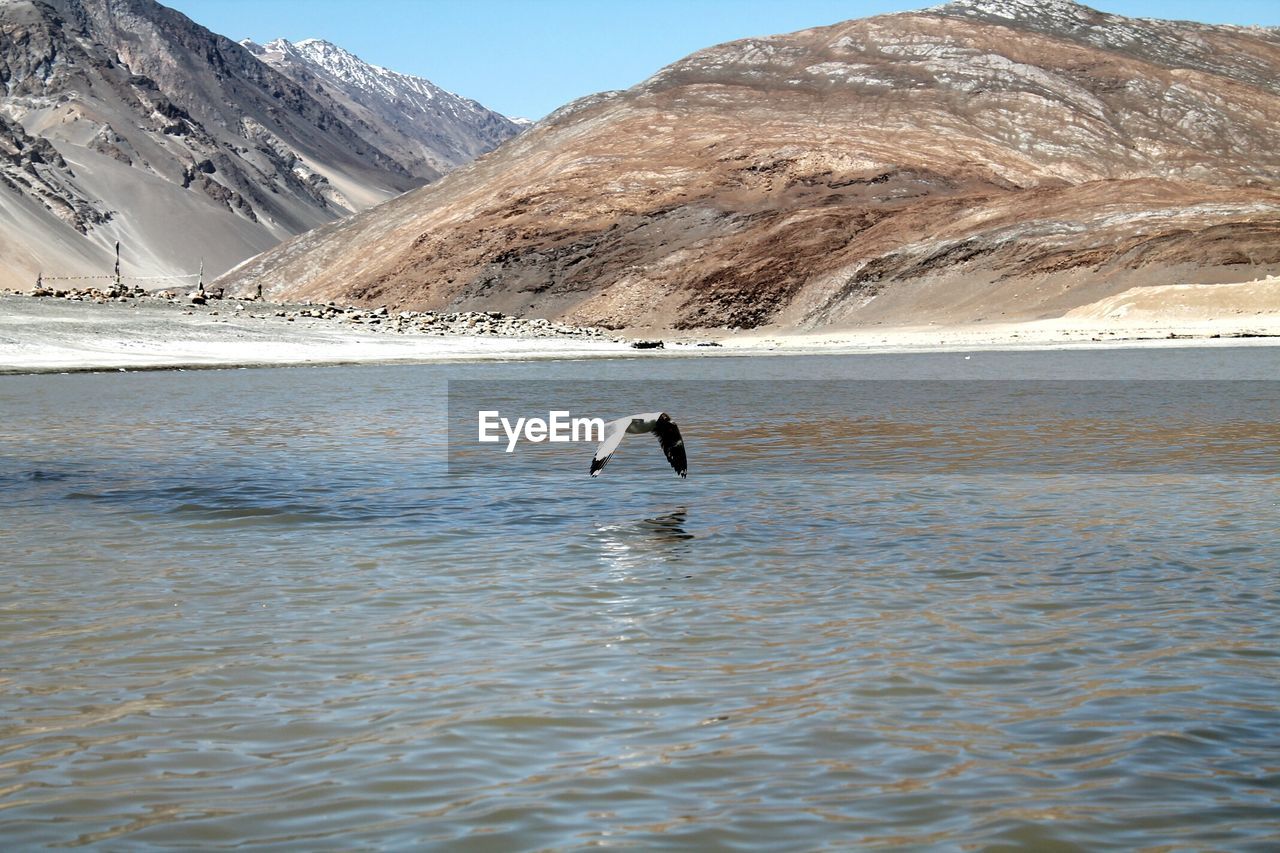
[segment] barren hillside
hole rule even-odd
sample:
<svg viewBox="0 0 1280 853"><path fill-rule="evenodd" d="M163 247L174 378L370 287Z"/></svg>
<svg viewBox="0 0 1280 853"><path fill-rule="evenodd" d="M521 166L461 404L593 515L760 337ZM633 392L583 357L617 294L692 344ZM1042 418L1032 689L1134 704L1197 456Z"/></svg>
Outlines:
<svg viewBox="0 0 1280 853"><path fill-rule="evenodd" d="M790 327L1029 318L1056 315L1134 286L1251 279L1280 269L1280 40L1277 31L1121 18L1062 1L965 0L918 13L897 14L714 47L669 66L632 90L601 94L566 107L497 152L433 185L286 243L228 275L227 282L294 298L336 299L414 308L483 308L618 327Z"/></svg>

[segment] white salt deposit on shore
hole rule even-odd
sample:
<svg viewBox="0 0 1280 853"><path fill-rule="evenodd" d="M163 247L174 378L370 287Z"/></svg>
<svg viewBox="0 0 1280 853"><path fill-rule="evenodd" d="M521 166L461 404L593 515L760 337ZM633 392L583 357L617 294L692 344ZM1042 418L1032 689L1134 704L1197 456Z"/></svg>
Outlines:
<svg viewBox="0 0 1280 853"><path fill-rule="evenodd" d="M0 298L0 373L29 373L98 370L229 367L562 358L631 354L628 344L597 336L569 336L535 330L510 336L469 334L448 335L376 330L356 323L306 316L276 316L280 307L228 300L192 307L151 299L100 303L12 296Z"/></svg>

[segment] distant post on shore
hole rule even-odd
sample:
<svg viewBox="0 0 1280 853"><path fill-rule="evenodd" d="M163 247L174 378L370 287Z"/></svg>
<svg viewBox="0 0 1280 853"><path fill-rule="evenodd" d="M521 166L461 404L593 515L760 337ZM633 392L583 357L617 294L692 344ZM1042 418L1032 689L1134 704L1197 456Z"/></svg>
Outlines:
<svg viewBox="0 0 1280 853"><path fill-rule="evenodd" d="M120 252L120 243L117 239L115 243L115 255L114 278L114 289L119 292L122 288Z"/></svg>

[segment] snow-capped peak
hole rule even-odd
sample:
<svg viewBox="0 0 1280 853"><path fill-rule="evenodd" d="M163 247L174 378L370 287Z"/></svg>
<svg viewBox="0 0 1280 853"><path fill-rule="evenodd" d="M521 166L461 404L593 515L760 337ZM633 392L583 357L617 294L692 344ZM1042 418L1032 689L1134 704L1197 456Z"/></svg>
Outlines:
<svg viewBox="0 0 1280 853"><path fill-rule="evenodd" d="M402 135L406 145L441 172L464 163L522 131L524 127L470 99L453 94L428 80L369 63L349 51L321 38L309 38L294 42L279 38L260 46L244 43L259 59L292 77L308 80L308 87L319 81L339 102L354 104L363 119L372 126L380 126Z"/></svg>
<svg viewBox="0 0 1280 853"><path fill-rule="evenodd" d="M267 45L284 53L322 70L342 84L387 101L395 101L406 97L431 100L445 95L456 97L423 78L397 72L365 61L349 51L322 39L309 38L293 43L280 39Z"/></svg>

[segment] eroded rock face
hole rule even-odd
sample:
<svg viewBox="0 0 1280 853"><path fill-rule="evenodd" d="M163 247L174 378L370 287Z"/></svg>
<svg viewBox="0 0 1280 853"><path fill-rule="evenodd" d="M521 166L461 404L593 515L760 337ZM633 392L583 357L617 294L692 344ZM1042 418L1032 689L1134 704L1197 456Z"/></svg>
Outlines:
<svg viewBox="0 0 1280 853"><path fill-rule="evenodd" d="M1280 40L1277 31L1129 19L1099 13L1074 3L967 0L918 13L891 15L711 48L671 65L631 90L594 96L562 109L499 151L429 187L284 245L246 265L230 281L240 289L262 281L270 292L289 297L355 299L415 308L492 309L610 327L709 328L1010 319L1051 315L1136 284L1245 279L1280 268Z"/></svg>
<svg viewBox="0 0 1280 853"><path fill-rule="evenodd" d="M0 185L13 193L25 196L68 227L81 234L86 234L89 228L109 221L111 214L102 203L87 194L78 186L73 173L65 160L46 139L33 137L18 123L0 113Z"/></svg>

